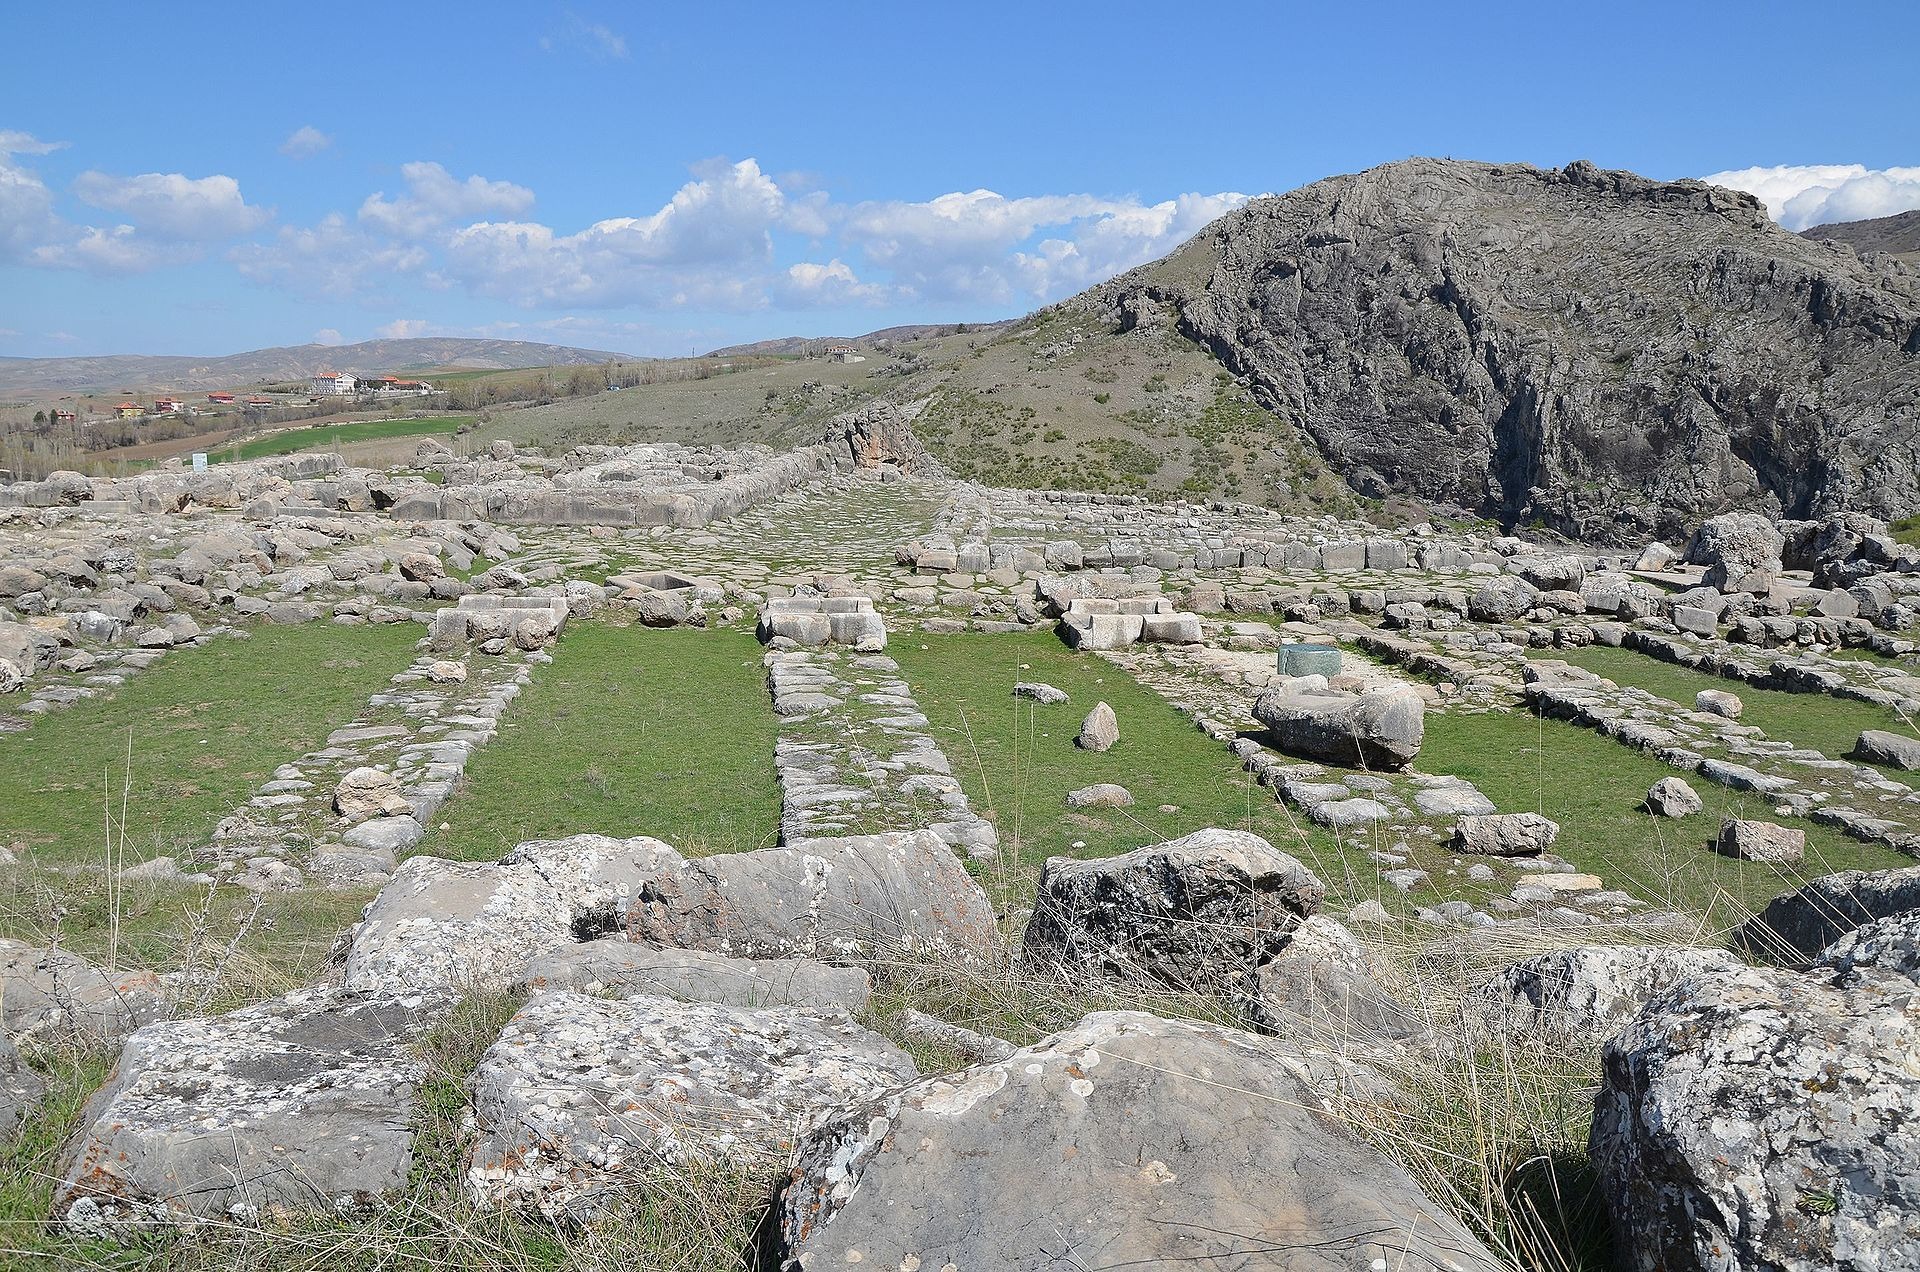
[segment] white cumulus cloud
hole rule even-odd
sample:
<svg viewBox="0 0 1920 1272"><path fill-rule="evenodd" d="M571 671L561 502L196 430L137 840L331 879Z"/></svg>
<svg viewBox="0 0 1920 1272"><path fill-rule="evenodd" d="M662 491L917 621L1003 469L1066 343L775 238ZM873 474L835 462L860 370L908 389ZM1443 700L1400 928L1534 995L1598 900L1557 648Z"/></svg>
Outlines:
<svg viewBox="0 0 1920 1272"><path fill-rule="evenodd" d="M1816 225L1881 217L1920 208L1920 167L1892 167L1874 170L1858 164L1837 165L1783 165L1718 172L1702 178L1707 183L1749 192L1762 199L1776 223L1795 232Z"/></svg>
<svg viewBox="0 0 1920 1272"><path fill-rule="evenodd" d="M774 284L775 296L786 308L865 306L883 304L892 297L887 287L861 281L851 267L837 257L825 263L801 262L791 265Z"/></svg>
<svg viewBox="0 0 1920 1272"><path fill-rule="evenodd" d="M1240 193L1190 194L1156 204L1079 194L1007 198L989 190L948 193L923 202L887 201L856 204L841 216L838 233L861 250L865 259L890 270L905 295L929 299L957 299L996 304L1052 300L1164 254L1208 222L1248 201Z"/></svg>
<svg viewBox="0 0 1920 1272"><path fill-rule="evenodd" d="M282 227L272 241L238 245L227 256L243 276L308 296L332 299L381 299L401 276L420 272L430 260L427 250L415 244L392 242L368 235L335 212L311 228Z"/></svg>
<svg viewBox="0 0 1920 1272"><path fill-rule="evenodd" d="M662 208L648 215L603 219L574 234L561 234L543 224L511 221L474 223L455 232L446 246L446 274L475 291L529 305L707 304L730 308L757 303L758 288L753 273L772 259L771 231L780 218L785 204L779 187L750 160L702 165Z"/></svg>
<svg viewBox="0 0 1920 1272"><path fill-rule="evenodd" d="M319 129L311 125L305 125L293 132L278 148L281 154L296 159L309 158L329 148L333 143L332 138Z"/></svg>
<svg viewBox="0 0 1920 1272"><path fill-rule="evenodd" d="M359 208L359 219L369 227L398 238L423 239L453 222L491 216L517 217L532 209L535 199L533 190L504 180L491 180L476 174L460 181L438 162L414 162L403 165L401 172L407 187L406 194L389 200L382 191L369 196Z"/></svg>
<svg viewBox="0 0 1920 1272"><path fill-rule="evenodd" d="M57 143L43 143L24 133L0 130L0 263L29 259L60 232L60 224L54 213L52 192L32 169L14 160L15 155L41 155L59 147Z"/></svg>
<svg viewBox="0 0 1920 1272"><path fill-rule="evenodd" d="M223 174L194 179L178 173L147 173L123 178L89 170L74 180L74 194L91 206L120 213L129 219L138 229L157 238L181 242L207 242L240 236L260 227L271 215L267 210L246 203L237 180Z"/></svg>

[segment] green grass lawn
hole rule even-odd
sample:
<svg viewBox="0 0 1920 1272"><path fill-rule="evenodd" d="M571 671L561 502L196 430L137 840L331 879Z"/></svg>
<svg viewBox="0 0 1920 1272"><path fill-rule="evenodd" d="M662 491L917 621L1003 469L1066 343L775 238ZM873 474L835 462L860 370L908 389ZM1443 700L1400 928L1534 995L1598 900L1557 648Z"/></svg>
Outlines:
<svg viewBox="0 0 1920 1272"><path fill-rule="evenodd" d="M749 631L679 629L658 631L596 622L571 625L556 645L554 663L537 669L527 690L508 710L499 736L476 754L461 790L442 810L447 830L433 829L418 851L463 859L494 860L522 841L591 832L620 836L652 835L691 855L769 846L777 841L779 794L772 761L776 722L764 683L760 648Z"/></svg>
<svg viewBox="0 0 1920 1272"><path fill-rule="evenodd" d="M904 634L889 646L976 811L995 822L1010 867L1034 870L1049 856L1107 857L1211 827L1252 830L1308 864L1346 904L1379 895L1378 866L1275 801L1270 791L1252 782L1228 749L1198 731L1187 717L1110 662L1067 650L1053 634ZM1101 699L1109 703L1119 720L1120 742L1104 755L1073 746L1083 717ZM1136 799L1131 808L1070 810L1064 802L1068 792L1100 781L1124 785ZM1046 706L1010 696L1014 682L1043 681L1069 693L1069 702Z"/></svg>
<svg viewBox="0 0 1920 1272"><path fill-rule="evenodd" d="M131 736L132 780L127 789L124 861L176 854L204 842L222 817L249 798L279 765L317 747L407 664L418 629L406 625L354 628L315 624L295 627L261 627L248 639L219 638L200 648L176 651L111 693L41 717L22 733L0 736L0 839L22 863L0 871L0 935L40 944L57 943L89 957L165 970L193 962L205 968L234 940L229 1002L281 992L320 973L329 942L366 898L342 893L271 894L260 901L236 888L142 881L111 892L104 884L106 805L118 824Z"/></svg>
<svg viewBox="0 0 1920 1272"><path fill-rule="evenodd" d="M223 461L247 460L317 449L328 449L349 443L417 436L451 434L474 417L452 415L421 418L372 420L316 427L297 427L250 440L219 451L216 458Z"/></svg>
<svg viewBox="0 0 1920 1272"><path fill-rule="evenodd" d="M1884 869L1912 865L1912 860L1885 848L1855 842L1831 830L1795 819L1776 817L1765 800L1694 776L1688 781L1708 805L1704 812L1679 820L1652 817L1639 806L1651 784L1678 771L1588 729L1515 711L1507 714L1428 713L1426 737L1418 763L1422 771L1455 774L1474 782L1503 812L1539 811L1562 825L1554 851L1608 883L1654 903L1708 914L1718 929L1728 927L1809 878L1844 869ZM1808 838L1807 857L1800 867L1787 870L1722 857L1708 846L1723 816L1755 817L1805 829Z"/></svg>
<svg viewBox="0 0 1920 1272"><path fill-rule="evenodd" d="M1807 694L1765 689L1671 664L1631 650L1596 646L1575 650L1554 651L1554 655L1620 684L1636 687L1691 708L1700 689L1716 689L1734 693L1743 703L1741 722L1759 727L1771 738L1819 750L1828 757L1848 757L1863 729L1882 729L1913 737L1916 727L1889 708L1824 694ZM1920 786L1920 775L1884 768L1888 777Z"/></svg>
<svg viewBox="0 0 1920 1272"><path fill-rule="evenodd" d="M317 623L290 627L259 626L246 639L217 638L202 647L175 651L110 692L40 718L21 733L0 736L0 840L18 854L52 862L75 863L100 859L108 803L117 822L125 786L128 857L170 854L207 838L217 822L270 778L275 768L322 744L329 731L346 723L407 664L420 631L413 625L348 627Z"/></svg>

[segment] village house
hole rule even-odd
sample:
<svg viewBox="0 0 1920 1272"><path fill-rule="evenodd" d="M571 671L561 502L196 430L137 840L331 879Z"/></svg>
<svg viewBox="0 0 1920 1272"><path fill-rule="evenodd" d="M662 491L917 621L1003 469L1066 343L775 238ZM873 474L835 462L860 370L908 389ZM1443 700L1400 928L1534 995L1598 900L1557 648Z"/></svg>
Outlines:
<svg viewBox="0 0 1920 1272"><path fill-rule="evenodd" d="M323 371L310 378L310 391L317 396L353 396L356 392L359 383L352 374L329 371Z"/></svg>
<svg viewBox="0 0 1920 1272"><path fill-rule="evenodd" d="M128 401L118 404L114 409L115 417L123 419L130 419L137 418L145 413L142 407L136 403Z"/></svg>
<svg viewBox="0 0 1920 1272"><path fill-rule="evenodd" d="M222 405L233 403L236 399L236 394L225 392L211 392L206 395L209 402Z"/></svg>

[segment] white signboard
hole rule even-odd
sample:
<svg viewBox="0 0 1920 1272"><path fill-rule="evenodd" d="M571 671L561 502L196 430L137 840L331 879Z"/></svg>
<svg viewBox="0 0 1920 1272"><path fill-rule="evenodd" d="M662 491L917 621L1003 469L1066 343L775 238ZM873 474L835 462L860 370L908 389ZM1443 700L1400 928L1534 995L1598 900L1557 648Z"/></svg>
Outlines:
<svg viewBox="0 0 1920 1272"><path fill-rule="evenodd" d="M203 452L194 452L191 457L193 473L205 473L208 468L208 455Z"/></svg>

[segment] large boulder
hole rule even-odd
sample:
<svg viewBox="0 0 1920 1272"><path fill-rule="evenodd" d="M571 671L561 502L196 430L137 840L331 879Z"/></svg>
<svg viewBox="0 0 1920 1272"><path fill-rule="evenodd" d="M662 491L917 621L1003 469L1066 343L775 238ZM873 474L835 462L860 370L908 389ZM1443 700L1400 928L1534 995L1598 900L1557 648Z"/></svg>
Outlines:
<svg viewBox="0 0 1920 1272"><path fill-rule="evenodd" d="M1704 810L1704 802L1690 784L1676 776L1667 776L1653 783L1645 800L1645 806L1649 812L1657 816L1676 818L1689 816Z"/></svg>
<svg viewBox="0 0 1920 1272"><path fill-rule="evenodd" d="M807 841L806 848L774 848L688 860L658 839L585 835L521 845L496 864L409 857L370 905L348 943L342 980L361 991L437 988L500 990L523 978L531 959L618 932L644 944L712 952L747 959L817 958L834 963L879 955L936 956L975 960L989 956L996 942L992 906L944 842L931 830Z"/></svg>
<svg viewBox="0 0 1920 1272"><path fill-rule="evenodd" d="M1474 592L1468 600L1468 614L1474 621L1486 623L1508 623L1516 621L1539 603L1539 590L1519 576L1503 575L1487 579Z"/></svg>
<svg viewBox="0 0 1920 1272"><path fill-rule="evenodd" d="M1805 831L1764 821L1726 817L1722 822L1715 844L1716 851L1729 857L1770 864L1791 864L1799 862L1805 855Z"/></svg>
<svg viewBox="0 0 1920 1272"><path fill-rule="evenodd" d="M763 1170L786 1160L797 1139L832 1113L913 1080L918 1072L903 1051L842 1015L779 1009L755 1011L642 996L615 1001L568 992L544 992L529 1000L482 1057L469 1081L478 1133L468 1156L467 1179L472 1196L485 1204L581 1220L630 1195L635 1185L663 1170L717 1165Z"/></svg>
<svg viewBox="0 0 1920 1272"><path fill-rule="evenodd" d="M129 1038L110 1079L88 1104L56 1178L53 1215L71 1227L103 1237L125 1223L255 1222L299 1210L329 1215L372 1209L404 1189L409 1177L418 1091L428 1074L414 1044L451 1004L448 997L355 996L332 988L312 988L216 1017L171 1020L145 1026Z"/></svg>
<svg viewBox="0 0 1920 1272"><path fill-rule="evenodd" d="M1326 890L1306 867L1259 836L1243 831L1206 829L1172 841L1097 861L1053 857L1044 868L1023 942L1023 955L1031 964L1060 970L1072 978L1138 980L1181 991L1248 996L1260 968L1280 953L1300 921L1316 910Z"/></svg>
<svg viewBox="0 0 1920 1272"><path fill-rule="evenodd" d="M1920 909L1920 866L1880 871L1846 871L1814 879L1796 890L1774 899L1756 916L1741 925L1734 933L1732 945L1756 958L1791 964L1805 964L1852 929L1878 919Z"/></svg>
<svg viewBox="0 0 1920 1272"><path fill-rule="evenodd" d="M1596 1041L1611 1034L1634 1017L1648 1001L1678 981L1704 971L1740 968L1740 960L1724 950L1705 948L1594 945L1552 951L1511 964L1478 992L1478 1003L1488 1024L1495 1030L1521 1039L1549 1037Z"/></svg>
<svg viewBox="0 0 1920 1272"><path fill-rule="evenodd" d="M1767 594L1781 569L1785 540L1769 519L1756 513L1734 512L1711 518L1702 524L1690 554L1693 562L1707 567L1702 584L1721 592Z"/></svg>
<svg viewBox="0 0 1920 1272"><path fill-rule="evenodd" d="M1545 816L1534 813L1465 815L1456 822L1450 846L1453 852L1505 857L1538 856L1552 846L1559 832L1558 824Z"/></svg>
<svg viewBox="0 0 1920 1272"><path fill-rule="evenodd" d="M1088 713L1075 740L1075 745L1081 749L1098 753L1108 752L1119 740L1119 729L1115 712L1105 701L1099 701Z"/></svg>
<svg viewBox="0 0 1920 1272"><path fill-rule="evenodd" d="M1619 1264L1636 1272L1720 1272L1748 1268L1795 1272L1883 1272L1920 1266L1920 1028L1920 970L1911 931L1901 934L1896 925L1920 926L1920 918L1895 917L1856 930L1847 948L1804 972L1745 967L1706 971L1683 980L1655 999L1606 1046L1590 1147L1611 1212Z"/></svg>
<svg viewBox="0 0 1920 1272"><path fill-rule="evenodd" d="M1243 1004L1243 1014L1254 1027L1293 1040L1314 1037L1337 1041L1343 1048L1358 1049L1411 1037L1423 1032L1419 1017L1398 992L1397 978L1391 968L1365 948L1345 926L1321 914L1303 918L1279 953L1257 969L1250 998Z"/></svg>
<svg viewBox="0 0 1920 1272"><path fill-rule="evenodd" d="M1869 762L1908 771L1920 770L1920 738L1890 731L1869 729L1862 732L1856 741L1855 755Z"/></svg>
<svg viewBox="0 0 1920 1272"><path fill-rule="evenodd" d="M1300 1060L1251 1035L1136 1013L1110 1011L1001 1060L917 1083L850 1111L819 1129L803 1145L773 1214L773 1265L786 1271L850 1267L1035 1271L1065 1267L1287 1268L1292 1272L1345 1272L1383 1266L1442 1272L1489 1272L1503 1265L1384 1154L1360 1140L1303 1080Z"/></svg>
<svg viewBox="0 0 1920 1272"><path fill-rule="evenodd" d="M1269 731L1279 749L1296 756L1342 766L1395 771L1406 768L1417 756L1424 737L1424 703L1418 691L1406 686L1388 686L1357 694L1333 692L1296 692L1281 688L1263 693L1255 702L1252 715Z"/></svg>
<svg viewBox="0 0 1920 1272"><path fill-rule="evenodd" d="M936 832L920 830L807 841L805 848L772 848L700 858L649 881L645 896L629 911L625 928L634 938L665 946L712 950L750 958L810 957L833 963L878 956L951 958L970 962L990 957L997 944L993 910L984 892Z"/></svg>
<svg viewBox="0 0 1920 1272"><path fill-rule="evenodd" d="M530 956L571 942L570 904L548 880L532 867L449 861L425 855L406 859L372 902L350 936L341 981L351 991L395 993L430 990L497 991L507 987Z"/></svg>

